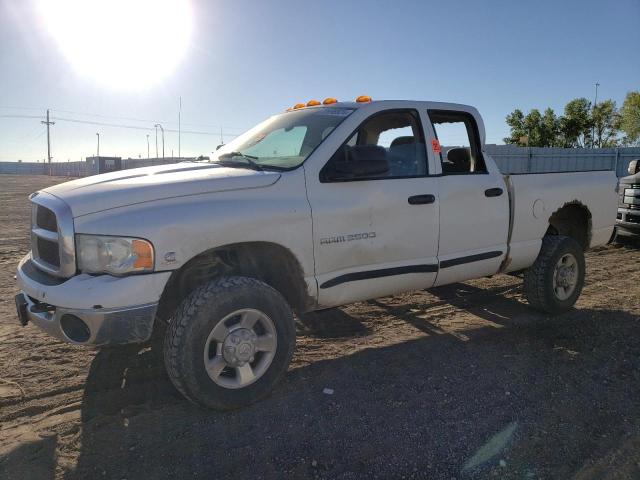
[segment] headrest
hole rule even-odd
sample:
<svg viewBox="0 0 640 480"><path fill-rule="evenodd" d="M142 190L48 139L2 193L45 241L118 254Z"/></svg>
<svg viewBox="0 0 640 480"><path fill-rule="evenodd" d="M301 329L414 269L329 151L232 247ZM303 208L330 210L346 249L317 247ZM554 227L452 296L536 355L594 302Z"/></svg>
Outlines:
<svg viewBox="0 0 640 480"><path fill-rule="evenodd" d="M471 164L471 155L470 148L460 147L450 149L447 153L447 160L455 165L457 171L469 171Z"/></svg>
<svg viewBox="0 0 640 480"><path fill-rule="evenodd" d="M415 138L412 136L402 136L395 139L394 139L390 145L391 148L397 146L411 144L415 143Z"/></svg>
<svg viewBox="0 0 640 480"><path fill-rule="evenodd" d="M355 145L357 146L348 147L347 152L347 161L352 162L387 162L386 151L384 147L376 145Z"/></svg>

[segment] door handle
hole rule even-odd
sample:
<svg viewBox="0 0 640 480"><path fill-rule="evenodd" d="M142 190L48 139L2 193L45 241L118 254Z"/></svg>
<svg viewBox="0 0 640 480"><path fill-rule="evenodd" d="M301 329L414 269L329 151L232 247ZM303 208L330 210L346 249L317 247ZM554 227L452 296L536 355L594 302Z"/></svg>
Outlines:
<svg viewBox="0 0 640 480"><path fill-rule="evenodd" d="M408 202L410 205L431 204L435 202L435 196L431 194L426 194L422 195L418 195L412 196L408 198Z"/></svg>
<svg viewBox="0 0 640 480"><path fill-rule="evenodd" d="M503 191L503 189L501 188L491 188L486 190L485 191L485 196L488 197L497 197L502 195Z"/></svg>

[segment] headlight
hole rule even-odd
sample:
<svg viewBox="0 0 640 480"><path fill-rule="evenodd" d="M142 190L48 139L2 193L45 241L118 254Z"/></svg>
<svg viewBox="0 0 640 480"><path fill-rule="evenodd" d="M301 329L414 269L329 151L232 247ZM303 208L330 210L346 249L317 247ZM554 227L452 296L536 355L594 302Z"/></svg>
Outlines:
<svg viewBox="0 0 640 480"><path fill-rule="evenodd" d="M152 271L154 264L154 253L152 244L146 240L135 238L88 235L78 234L76 238L76 248L78 267L82 273L106 273L114 275L122 275L126 274Z"/></svg>

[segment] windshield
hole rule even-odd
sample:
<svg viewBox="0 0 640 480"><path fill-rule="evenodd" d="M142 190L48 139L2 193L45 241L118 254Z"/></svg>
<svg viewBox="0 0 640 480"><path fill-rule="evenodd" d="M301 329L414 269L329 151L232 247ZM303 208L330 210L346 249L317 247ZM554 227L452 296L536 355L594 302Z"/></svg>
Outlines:
<svg viewBox="0 0 640 480"><path fill-rule="evenodd" d="M313 151L353 110L349 108L329 107L319 107L289 112L273 116L217 150L215 161L227 161L232 157L238 156L240 161L243 156L250 158L252 162L263 168L292 169L301 165Z"/></svg>

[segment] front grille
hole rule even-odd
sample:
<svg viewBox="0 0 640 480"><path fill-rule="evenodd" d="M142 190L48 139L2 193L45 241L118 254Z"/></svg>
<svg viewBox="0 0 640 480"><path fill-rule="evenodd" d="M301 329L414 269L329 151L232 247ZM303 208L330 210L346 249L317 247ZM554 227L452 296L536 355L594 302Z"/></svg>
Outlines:
<svg viewBox="0 0 640 480"><path fill-rule="evenodd" d="M37 243L37 250L39 258L49 264L57 268L61 267L60 266L60 262L59 247L57 242L50 241L43 238L37 237L36 241Z"/></svg>
<svg viewBox="0 0 640 480"><path fill-rule="evenodd" d="M619 206L625 208L636 209L640 209L640 184L634 184L630 185L621 185L619 200Z"/></svg>
<svg viewBox="0 0 640 480"><path fill-rule="evenodd" d="M76 273L73 219L71 212L67 204L58 198L44 192L38 192L30 197L32 204L31 233L31 257L34 267L50 275L60 278L67 278L72 276Z"/></svg>
<svg viewBox="0 0 640 480"><path fill-rule="evenodd" d="M640 224L640 215L636 214L627 214L626 217L626 221L630 223L636 223Z"/></svg>
<svg viewBox="0 0 640 480"><path fill-rule="evenodd" d="M38 206L36 214L36 220L35 224L39 227L52 232L57 232L57 223L55 215L51 210L43 206Z"/></svg>

